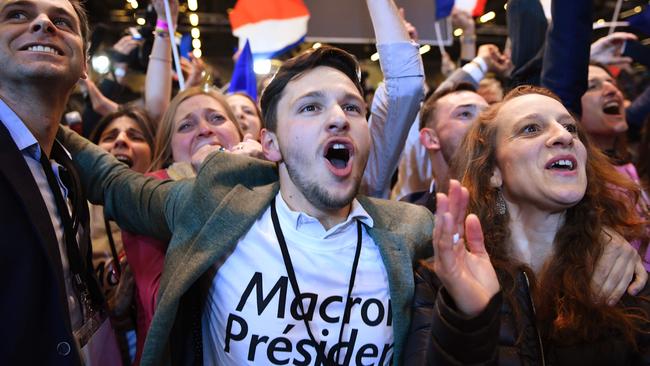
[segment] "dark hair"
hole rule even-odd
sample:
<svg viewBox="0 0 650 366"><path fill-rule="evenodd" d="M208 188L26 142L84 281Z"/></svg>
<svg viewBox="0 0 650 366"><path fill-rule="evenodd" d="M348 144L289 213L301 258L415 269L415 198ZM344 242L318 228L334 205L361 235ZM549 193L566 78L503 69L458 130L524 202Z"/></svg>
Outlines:
<svg viewBox="0 0 650 366"><path fill-rule="evenodd" d="M90 35L90 29L88 16L84 5L85 1L83 0L69 0L73 8L79 19L79 23L83 45L84 53L86 56L90 45L89 39Z"/></svg>
<svg viewBox="0 0 650 366"><path fill-rule="evenodd" d="M635 336L648 321L648 316L633 309L616 306L611 307L595 301L590 285L596 262L604 250L603 236L607 235L604 230L609 228L628 238L645 238L645 221L636 214L635 203L639 201L640 194L637 185L617 172L607 161L606 157L591 143L582 127L578 124L578 137L587 150L586 172L587 176L587 189L581 201L566 211L564 224L559 229L554 240L554 254L547 262L536 281L531 281L540 329L545 336L557 342L564 344L580 341L594 340L612 330L618 331L628 343L636 346ZM500 214L495 211L499 192L491 186L490 179L496 165L496 149L497 119L499 111L508 101L524 95L539 94L561 101L556 95L544 88L529 86L520 86L508 93L503 101L488 108L470 128L464 139L452 165L456 175L462 177L462 183L470 192L470 202L467 210L478 215L484 232L486 249L494 266L499 272L499 280L505 296L513 307L516 318L521 318L522 311L515 294L516 280L522 270L533 279L535 275L528 267L514 260L507 245L511 234L508 225L510 218L508 213Z"/></svg>
<svg viewBox="0 0 650 366"><path fill-rule="evenodd" d="M115 120L122 117L127 117L133 120L137 125L141 131L146 142L149 146L152 152L154 151L154 135L151 127L152 125L144 110L136 107L126 107L121 109L102 118L98 123L89 136L91 141L95 144L98 144L102 134L107 127Z"/></svg>
<svg viewBox="0 0 650 366"><path fill-rule="evenodd" d="M440 88L431 94L426 98L420 111L420 120L419 129L429 126L429 122L434 115L437 105L437 101L443 97L450 94L462 91L470 91L476 93L476 88L473 84L466 82L461 82L457 83L454 83L447 87Z"/></svg>
<svg viewBox="0 0 650 366"><path fill-rule="evenodd" d="M364 95L362 86L360 80L360 69L356 58L352 55L338 48L328 46L324 46L314 50L309 50L285 62L277 72L271 82L264 90L260 102L264 121L268 130L275 132L277 128L277 106L285 88L289 82L299 77L308 71L320 66L324 66L331 67L345 74L354 84L362 97Z"/></svg>
<svg viewBox="0 0 650 366"><path fill-rule="evenodd" d="M590 61L588 66L592 66L600 68L604 70L610 77L614 77L614 76L607 66L601 63L594 61Z"/></svg>

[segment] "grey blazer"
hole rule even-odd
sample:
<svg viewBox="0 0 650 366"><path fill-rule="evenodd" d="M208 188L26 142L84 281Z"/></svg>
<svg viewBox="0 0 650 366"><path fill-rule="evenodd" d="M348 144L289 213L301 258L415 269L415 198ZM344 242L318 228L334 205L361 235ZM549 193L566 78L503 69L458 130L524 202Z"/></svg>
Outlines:
<svg viewBox="0 0 650 366"><path fill-rule="evenodd" d="M199 279L214 268L214 264L231 253L239 240L267 208L279 189L276 165L261 160L224 153L215 153L207 158L195 179L174 182L151 179L132 171L99 148L72 132L62 129L59 134L78 167L83 185L91 202L104 205L106 214L114 219L124 229L170 241L160 285L157 307L145 344L142 365L172 364L170 347L185 340L171 339L172 329L178 327L178 318L183 315L182 299ZM374 221L374 227L367 230L378 246L389 277L389 289L391 297L394 339L394 365L400 364L410 322L414 283L413 266L415 261L432 255L431 237L434 221L432 214L425 208L399 202L380 200L359 196L358 200Z"/></svg>

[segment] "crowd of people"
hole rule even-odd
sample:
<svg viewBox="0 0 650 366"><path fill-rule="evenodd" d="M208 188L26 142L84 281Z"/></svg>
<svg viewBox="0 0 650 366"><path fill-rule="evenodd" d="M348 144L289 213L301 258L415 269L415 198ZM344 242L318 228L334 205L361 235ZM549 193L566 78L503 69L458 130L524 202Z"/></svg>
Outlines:
<svg viewBox="0 0 650 366"><path fill-rule="evenodd" d="M202 60L183 61L188 88L175 92L169 29L164 2L169 1L172 21L178 17L178 0L152 0L158 18L141 101L129 102L88 78L89 24L79 0L0 0L0 216L2 257L0 261L2 318L0 363L11 365L287 365L456 365L461 364L650 365L650 225L650 161L650 87L630 99L619 88L620 71L634 62L625 49L637 36L617 31L592 43L592 0L553 1L550 25L538 0L508 0L508 46L478 45L471 15L455 9L452 19L463 31L458 65L442 54L444 82L430 89L424 76L439 72L424 69L415 30L392 0L364 0L371 18L384 79L368 105L358 60L345 50L327 45L288 58L259 92L259 99L242 91L225 94L209 83ZM86 89L89 100L75 125L66 118L74 88ZM130 35L115 44L115 52L127 54L137 46Z"/></svg>

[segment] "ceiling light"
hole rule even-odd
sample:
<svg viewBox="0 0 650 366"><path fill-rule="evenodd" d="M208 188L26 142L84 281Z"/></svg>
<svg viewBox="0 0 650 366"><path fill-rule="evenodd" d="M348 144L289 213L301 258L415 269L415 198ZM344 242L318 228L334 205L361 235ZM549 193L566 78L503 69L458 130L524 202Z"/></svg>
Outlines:
<svg viewBox="0 0 650 366"><path fill-rule="evenodd" d="M259 59L254 61L254 72L257 74L265 75L269 73L271 71L272 63L270 59Z"/></svg>
<svg viewBox="0 0 650 366"><path fill-rule="evenodd" d="M92 67L97 73L101 74L105 74L109 72L111 63L109 58L105 55L97 55L92 57L91 62Z"/></svg>
<svg viewBox="0 0 650 366"><path fill-rule="evenodd" d="M198 26L199 22L199 18L197 14L195 13L190 13L189 16L189 20L191 25L194 27Z"/></svg>
<svg viewBox="0 0 650 366"><path fill-rule="evenodd" d="M483 15L479 18L479 20L481 23L485 23L490 21L494 19L496 15L494 11L491 11Z"/></svg>

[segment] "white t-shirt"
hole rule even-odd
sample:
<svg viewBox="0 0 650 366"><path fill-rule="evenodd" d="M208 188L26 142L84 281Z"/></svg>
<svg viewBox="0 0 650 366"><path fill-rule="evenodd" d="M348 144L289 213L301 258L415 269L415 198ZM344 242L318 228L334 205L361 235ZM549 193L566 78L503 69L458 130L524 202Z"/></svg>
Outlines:
<svg viewBox="0 0 650 366"><path fill-rule="evenodd" d="M326 231L317 220L305 214L291 211L278 193L276 200L279 222L285 238L312 333L326 354L339 350L338 364L382 365L391 363L393 348L392 318L387 274L377 245L362 227L362 247L352 295L348 305L351 315L343 330L342 343L338 344L341 321L357 244L357 219L369 227L373 226L372 219L356 200L346 221ZM255 223L218 270L211 286L202 317L203 352L205 365L307 365L322 364L308 335L295 294L289 280L272 222L270 207Z"/></svg>

